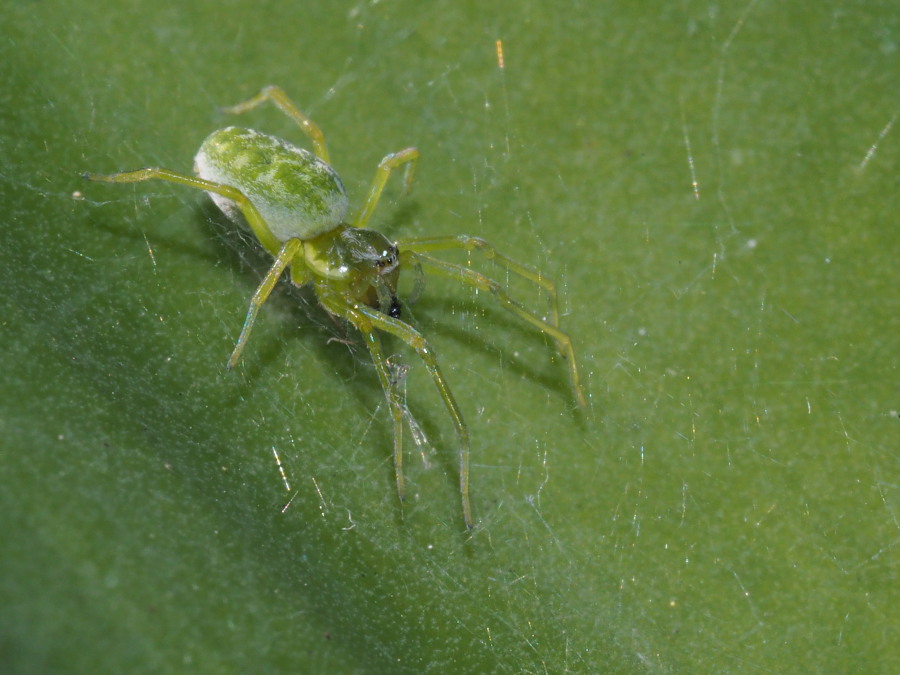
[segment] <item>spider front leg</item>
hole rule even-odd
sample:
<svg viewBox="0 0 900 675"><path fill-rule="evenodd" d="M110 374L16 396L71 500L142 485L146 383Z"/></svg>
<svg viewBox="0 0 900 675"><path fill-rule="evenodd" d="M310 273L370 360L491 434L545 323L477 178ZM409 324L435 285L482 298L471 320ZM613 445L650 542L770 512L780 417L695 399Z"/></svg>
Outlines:
<svg viewBox="0 0 900 675"><path fill-rule="evenodd" d="M453 422L459 440L459 486L464 520L467 528L472 529L474 524L469 496L469 455L470 451L469 432L460 410L439 366L436 356L423 336L411 326L362 303L352 304L345 298L329 291L326 287L316 286L320 301L327 310L349 321L363 334L379 375L379 379L390 407L394 423L395 445L395 466L397 473L398 490L403 485L402 472L402 454L400 429L405 408L398 388L392 384L388 365L381 349L376 330L388 333L400 339L415 350L424 363L435 384Z"/></svg>
<svg viewBox="0 0 900 675"><path fill-rule="evenodd" d="M549 322L555 326L559 326L558 296L555 283L532 266L518 262L499 252L494 246L484 239L467 235L445 235L441 236L400 239L396 245L402 250L407 250L417 253L429 253L448 250L464 250L467 254L475 250L479 251L483 256L509 273L513 274L542 288L547 295L549 307Z"/></svg>
<svg viewBox="0 0 900 675"><path fill-rule="evenodd" d="M514 314L554 339L561 354L567 361L571 386L578 406L585 407L587 403L583 392L572 341L568 334L559 328L556 307L556 294L555 285L537 272L498 253L489 244L483 243L491 253L490 257L510 271L533 281L548 290L551 301L551 321L542 318L513 299L500 283L482 274L461 265L440 260L420 251L438 248L465 247L466 243L474 238L464 236L460 238L449 237L425 240L400 241L397 245L401 253L401 265L414 261L439 274L480 290L491 292L503 308ZM457 246L450 245L453 241L458 242ZM425 244L417 246L417 241Z"/></svg>

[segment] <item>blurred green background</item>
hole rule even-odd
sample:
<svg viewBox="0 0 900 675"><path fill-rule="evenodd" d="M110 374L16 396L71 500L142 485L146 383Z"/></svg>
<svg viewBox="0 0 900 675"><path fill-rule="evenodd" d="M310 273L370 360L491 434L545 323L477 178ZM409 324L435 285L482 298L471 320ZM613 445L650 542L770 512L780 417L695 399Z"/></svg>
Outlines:
<svg viewBox="0 0 900 675"><path fill-rule="evenodd" d="M5 2L0 10L0 135L2 394L0 401L0 670L7 672L751 672L900 672L898 384L898 8L894 2L505 2L168 2L79 3ZM423 153L410 197L392 183L371 225L395 236L466 233L481 236L560 281L567 329L575 340L590 400L588 411L575 411L564 368L545 339L470 290L435 281L412 311L443 363L473 434L472 496L478 527L467 534L459 513L453 428L423 367L401 344L409 405L432 441L424 462L408 447L409 500L401 510L393 484L388 417L373 369L357 336L330 321L308 292L282 285L264 311L238 371L223 369L267 259L196 191L160 182L134 186L87 184L79 175L157 165L188 172L202 138L232 121L220 110L277 83L325 130L334 163L357 205L384 154L414 144ZM288 119L262 108L238 122L303 142ZM522 302L541 310L539 294L515 285Z"/></svg>

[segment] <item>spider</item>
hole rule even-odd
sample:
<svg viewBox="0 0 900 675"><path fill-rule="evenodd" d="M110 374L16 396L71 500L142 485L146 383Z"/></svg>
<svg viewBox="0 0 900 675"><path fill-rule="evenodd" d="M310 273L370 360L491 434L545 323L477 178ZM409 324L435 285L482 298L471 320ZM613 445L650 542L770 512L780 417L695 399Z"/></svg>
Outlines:
<svg viewBox="0 0 900 675"><path fill-rule="evenodd" d="M396 287L401 271L408 268L417 274L412 296L422 292L423 269L492 294L500 305L554 340L561 355L567 360L571 385L579 407L586 405L570 337L560 329L556 285L536 269L505 256L483 239L464 235L406 238L393 242L380 232L366 229L391 172L403 165L407 189L420 153L414 146L386 155L379 164L367 198L354 218L345 220L349 202L342 181L331 165L323 133L278 87L268 86L246 101L223 110L238 115L269 101L298 124L313 146L312 152L270 135L232 126L214 131L203 142L194 160L197 177L153 166L109 175L85 174L92 181L123 183L163 180L206 191L218 207L234 222L245 222L275 260L252 297L243 326L227 365L229 370L238 363L260 309L287 267L294 285L312 284L320 304L333 316L346 320L361 332L374 364L393 422L393 453L396 487L401 502L404 498L402 435L404 419L415 437L418 426L407 409L403 394L382 347L379 331L395 336L414 349L426 367L453 422L458 439L459 487L466 528L474 526L469 494L469 430L432 347L418 330L404 321ZM432 253L452 250L477 251L506 271L540 287L548 295L549 318L542 318L513 299L501 284L467 267L441 260Z"/></svg>

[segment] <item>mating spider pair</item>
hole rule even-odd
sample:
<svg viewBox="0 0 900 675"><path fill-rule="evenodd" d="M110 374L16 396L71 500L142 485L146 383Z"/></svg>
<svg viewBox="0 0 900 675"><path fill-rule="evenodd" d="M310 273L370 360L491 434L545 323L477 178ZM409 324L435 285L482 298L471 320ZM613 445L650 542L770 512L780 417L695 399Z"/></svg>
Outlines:
<svg viewBox="0 0 900 675"><path fill-rule="evenodd" d="M536 269L508 258L483 239L463 235L400 239L394 243L379 232L365 229L393 169L404 166L408 187L419 152L414 146L386 156L380 163L362 210L348 223L344 221L349 202L342 181L331 165L321 129L301 112L279 87L269 86L251 99L224 110L239 115L269 100L299 125L314 146L312 152L256 130L230 127L214 131L203 142L194 160L197 177L161 168L146 168L108 175L86 174L90 180L117 183L130 183L159 179L206 191L225 215L239 223L244 219L262 245L276 259L253 296L243 327L227 365L230 370L238 363L260 308L287 267L294 285L312 284L319 302L330 314L346 320L361 332L374 364L393 419L394 459L398 495L404 499L402 428L406 420L415 438L419 428L407 408L391 366L382 349L379 331L395 336L415 350L427 368L455 426L459 444L459 481L464 521L469 529L474 525L469 496L469 431L432 348L420 332L403 320L396 288L402 269L413 268L418 274L415 293L420 290L422 269L490 293L505 308L552 338L568 364L570 381L578 405L586 405L570 337L560 329L556 286ZM505 270L541 287L549 298L549 317L543 318L516 302L499 283L469 268L433 257L434 252L453 250L478 251Z"/></svg>

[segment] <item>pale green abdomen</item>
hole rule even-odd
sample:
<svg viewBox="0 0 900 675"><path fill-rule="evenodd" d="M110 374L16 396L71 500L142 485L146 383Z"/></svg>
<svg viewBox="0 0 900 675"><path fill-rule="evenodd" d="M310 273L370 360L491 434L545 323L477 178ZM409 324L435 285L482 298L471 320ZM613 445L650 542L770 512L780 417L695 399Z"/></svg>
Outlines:
<svg viewBox="0 0 900 675"><path fill-rule="evenodd" d="M333 229L342 223L348 206L347 196L340 178L330 166L310 152L278 138L252 130L232 127L214 131L205 139L195 158L195 171L200 178L238 188L252 202L275 237L281 242L291 238L307 240ZM232 219L241 221L240 211L233 201L219 195L209 193L218 207Z"/></svg>

